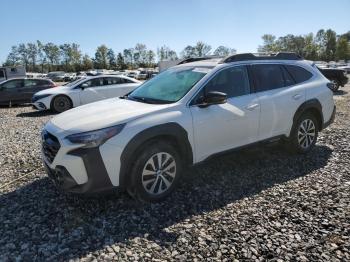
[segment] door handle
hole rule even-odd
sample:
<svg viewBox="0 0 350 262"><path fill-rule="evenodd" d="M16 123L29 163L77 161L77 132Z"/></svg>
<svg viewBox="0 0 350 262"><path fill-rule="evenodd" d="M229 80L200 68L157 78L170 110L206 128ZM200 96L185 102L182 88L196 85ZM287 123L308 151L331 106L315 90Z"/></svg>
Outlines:
<svg viewBox="0 0 350 262"><path fill-rule="evenodd" d="M303 96L300 94L295 94L293 97L294 100L297 100L301 98Z"/></svg>
<svg viewBox="0 0 350 262"><path fill-rule="evenodd" d="M250 111L254 110L254 109L259 107L259 104L255 103L257 104L251 104L247 106L246 105L246 109L250 110Z"/></svg>

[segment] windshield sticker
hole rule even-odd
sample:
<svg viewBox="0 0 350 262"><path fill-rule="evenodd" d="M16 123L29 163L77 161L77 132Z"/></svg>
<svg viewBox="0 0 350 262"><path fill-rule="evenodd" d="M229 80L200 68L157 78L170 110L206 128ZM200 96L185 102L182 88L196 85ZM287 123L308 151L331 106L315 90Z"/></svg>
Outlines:
<svg viewBox="0 0 350 262"><path fill-rule="evenodd" d="M209 72L211 70L208 68L195 68L191 71L201 73L205 73L205 74Z"/></svg>

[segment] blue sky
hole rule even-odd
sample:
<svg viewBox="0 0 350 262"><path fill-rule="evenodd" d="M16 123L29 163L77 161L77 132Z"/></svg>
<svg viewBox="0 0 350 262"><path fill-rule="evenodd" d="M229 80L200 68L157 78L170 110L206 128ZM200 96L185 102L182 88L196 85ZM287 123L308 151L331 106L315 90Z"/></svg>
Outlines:
<svg viewBox="0 0 350 262"><path fill-rule="evenodd" d="M28 42L38 40L60 44L67 42L75 42L79 44L83 52L93 56L97 45L105 44L118 52L126 48L133 47L137 43L144 43L153 50L164 44L179 52L188 44L195 44L199 39L211 45L213 49L220 45L225 45L235 48L240 52L246 52L255 51L261 41L261 36L267 32L279 36L287 34L305 34L323 28L331 28L338 33L344 33L350 30L350 0L295 0L291 1L265 0L128 0L121 1L113 0L62 0L58 1L38 0L18 0L14 1L1 1L1 21L0 62L5 60L11 46L23 42Z"/></svg>

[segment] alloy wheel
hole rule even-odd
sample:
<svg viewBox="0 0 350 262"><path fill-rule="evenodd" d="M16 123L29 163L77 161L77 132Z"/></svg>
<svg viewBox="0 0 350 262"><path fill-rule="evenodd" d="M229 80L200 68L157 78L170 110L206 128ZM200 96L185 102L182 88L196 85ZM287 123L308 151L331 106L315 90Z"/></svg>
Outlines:
<svg viewBox="0 0 350 262"><path fill-rule="evenodd" d="M55 97L54 104L54 109L59 112L62 112L67 110L70 109L70 102L68 98L61 96L56 98Z"/></svg>
<svg viewBox="0 0 350 262"><path fill-rule="evenodd" d="M174 157L170 154L166 152L159 152L150 157L146 163L143 169L142 174L142 185L146 192L152 195L157 195L161 194L169 189L174 181L176 174L176 162Z"/></svg>
<svg viewBox="0 0 350 262"><path fill-rule="evenodd" d="M316 130L314 122L310 119L304 119L306 120L302 121L299 127L298 132L298 142L300 146L304 149L306 149L310 147L314 141L316 136Z"/></svg>

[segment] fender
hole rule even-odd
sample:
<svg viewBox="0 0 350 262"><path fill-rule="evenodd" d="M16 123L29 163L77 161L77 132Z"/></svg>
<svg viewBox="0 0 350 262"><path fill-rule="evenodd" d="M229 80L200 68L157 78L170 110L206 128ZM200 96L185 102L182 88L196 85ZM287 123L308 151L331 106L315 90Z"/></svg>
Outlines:
<svg viewBox="0 0 350 262"><path fill-rule="evenodd" d="M320 127L319 127L321 130L324 123L324 120L322 110L322 106L320 102L316 99L315 98L304 102L305 103L301 104L295 113L293 119L293 127L299 117L306 111L312 109L312 110L316 110L318 114L318 116L316 116L320 122Z"/></svg>
<svg viewBox="0 0 350 262"><path fill-rule="evenodd" d="M179 145L180 155L185 156L185 164L189 165L193 165L193 154L191 145L188 139L188 135L186 130L180 125L176 123L172 122L151 127L144 130L139 133L132 138L128 143L124 149L121 155L121 165L119 175L119 186L125 189L128 183L129 173L136 156L135 154L136 150L146 142L152 139L163 136L169 136L173 138L177 145Z"/></svg>

